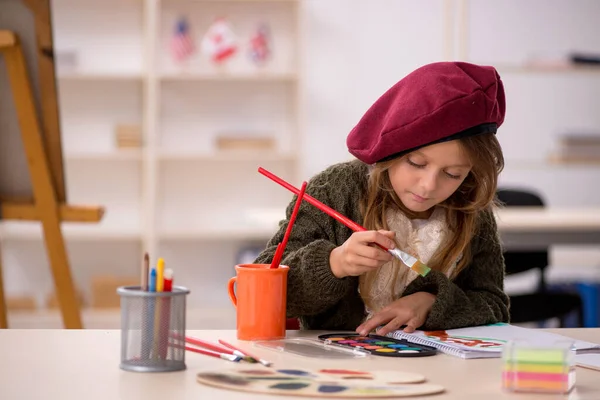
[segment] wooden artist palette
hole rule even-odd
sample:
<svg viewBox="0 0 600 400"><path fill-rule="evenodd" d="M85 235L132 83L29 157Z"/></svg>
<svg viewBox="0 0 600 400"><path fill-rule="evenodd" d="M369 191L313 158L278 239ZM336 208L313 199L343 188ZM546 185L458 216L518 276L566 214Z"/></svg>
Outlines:
<svg viewBox="0 0 600 400"><path fill-rule="evenodd" d="M396 371L367 371L336 369L306 370L302 369L272 369L247 367L243 368L197 373L197 380L200 384L231 390L288 396L339 398L391 398L433 394L443 392L444 388L440 385L424 383L425 377L419 374Z"/></svg>
<svg viewBox="0 0 600 400"><path fill-rule="evenodd" d="M392 357L418 357L431 356L437 354L437 349L429 346L413 343L403 339L397 339L371 334L362 337L358 334L334 333L332 334L326 334L318 336L319 339L330 344L352 348L358 348L369 351L373 355Z"/></svg>

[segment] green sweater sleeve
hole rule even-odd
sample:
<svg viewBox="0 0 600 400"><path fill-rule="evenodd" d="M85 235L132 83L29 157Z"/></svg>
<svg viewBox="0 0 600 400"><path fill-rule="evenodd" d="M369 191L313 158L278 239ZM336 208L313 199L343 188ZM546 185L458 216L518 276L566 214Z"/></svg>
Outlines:
<svg viewBox="0 0 600 400"><path fill-rule="evenodd" d="M303 201L301 205L285 249L281 264L289 266L287 298L287 317L298 317L315 316L326 312L335 306L357 288L357 280L350 278L338 279L332 274L329 261L330 252L352 234L350 230L308 202ZM347 186L348 176L339 172L337 168L329 168L309 181L306 190L306 194L343 213L338 207L345 207L344 203L354 196L340 196ZM280 222L278 230L255 261L255 263L271 263L277 246L283 239L297 198L295 194L286 209L286 219Z"/></svg>
<svg viewBox="0 0 600 400"><path fill-rule="evenodd" d="M505 267L500 242L498 236L496 223L492 211L486 211L481 218L479 231L473 240L473 257L471 263L452 281L439 271L431 271L427 276L416 278L402 295L407 295L420 291L428 292L436 295L436 300L423 326L418 329L429 330L448 329L509 321L509 302L508 297L503 290Z"/></svg>

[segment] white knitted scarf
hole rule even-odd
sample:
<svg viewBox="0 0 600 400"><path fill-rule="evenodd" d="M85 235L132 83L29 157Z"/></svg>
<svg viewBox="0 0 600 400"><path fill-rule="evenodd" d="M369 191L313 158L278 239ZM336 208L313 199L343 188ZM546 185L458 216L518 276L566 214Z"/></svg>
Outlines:
<svg viewBox="0 0 600 400"><path fill-rule="evenodd" d="M396 242L399 249L416 257L421 261L427 264L438 249L444 242L448 233L448 228L444 208L436 207L429 219L409 219L402 212L394 211L387 211L387 221L389 230L396 233ZM420 275L408 268L398 260L394 259L380 267L369 293L361 294L363 299L368 298L373 308L369 313L375 313L399 298L410 283ZM449 277L456 266L456 261L446 273ZM394 287L392 285L395 276L397 276ZM365 279L362 274L359 279Z"/></svg>

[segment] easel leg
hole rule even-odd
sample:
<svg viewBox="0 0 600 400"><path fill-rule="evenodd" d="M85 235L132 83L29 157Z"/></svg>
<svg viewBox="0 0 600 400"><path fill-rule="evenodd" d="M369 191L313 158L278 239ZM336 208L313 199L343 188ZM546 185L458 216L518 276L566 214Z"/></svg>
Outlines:
<svg viewBox="0 0 600 400"><path fill-rule="evenodd" d="M3 49L14 98L24 147L27 158L34 195L37 213L42 223L46 248L54 279L55 287L62 314L64 327L71 329L78 329L82 328L79 309L79 304L76 297L60 225L59 206L42 140L39 122L35 110L31 88L21 47L17 40L16 45Z"/></svg>
<svg viewBox="0 0 600 400"><path fill-rule="evenodd" d="M1 251L0 253L0 329L4 329L8 328L7 316L7 312L5 298L3 288L4 288L2 270L2 264Z"/></svg>

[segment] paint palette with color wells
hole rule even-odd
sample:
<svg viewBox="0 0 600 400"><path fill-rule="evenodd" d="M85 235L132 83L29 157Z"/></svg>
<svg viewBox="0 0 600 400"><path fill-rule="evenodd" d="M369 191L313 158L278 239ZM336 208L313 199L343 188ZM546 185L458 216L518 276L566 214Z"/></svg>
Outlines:
<svg viewBox="0 0 600 400"><path fill-rule="evenodd" d="M307 369L289 368L277 369L255 368L250 367L211 371L205 371L197 374L197 383L218 388L249 393L259 393L288 397L297 396L312 398L353 398L360 399L412 397L440 393L445 390L443 386L427 382L425 376L411 372L407 372L396 370L388 370L368 371L333 368Z"/></svg>
<svg viewBox="0 0 600 400"><path fill-rule="evenodd" d="M337 333L327 334L318 336L319 339L331 345L340 346L351 348L358 348L369 351L373 355L392 357L421 357L434 355L438 352L436 348L410 342L405 339L397 339L370 334L366 336L360 336L359 334Z"/></svg>

